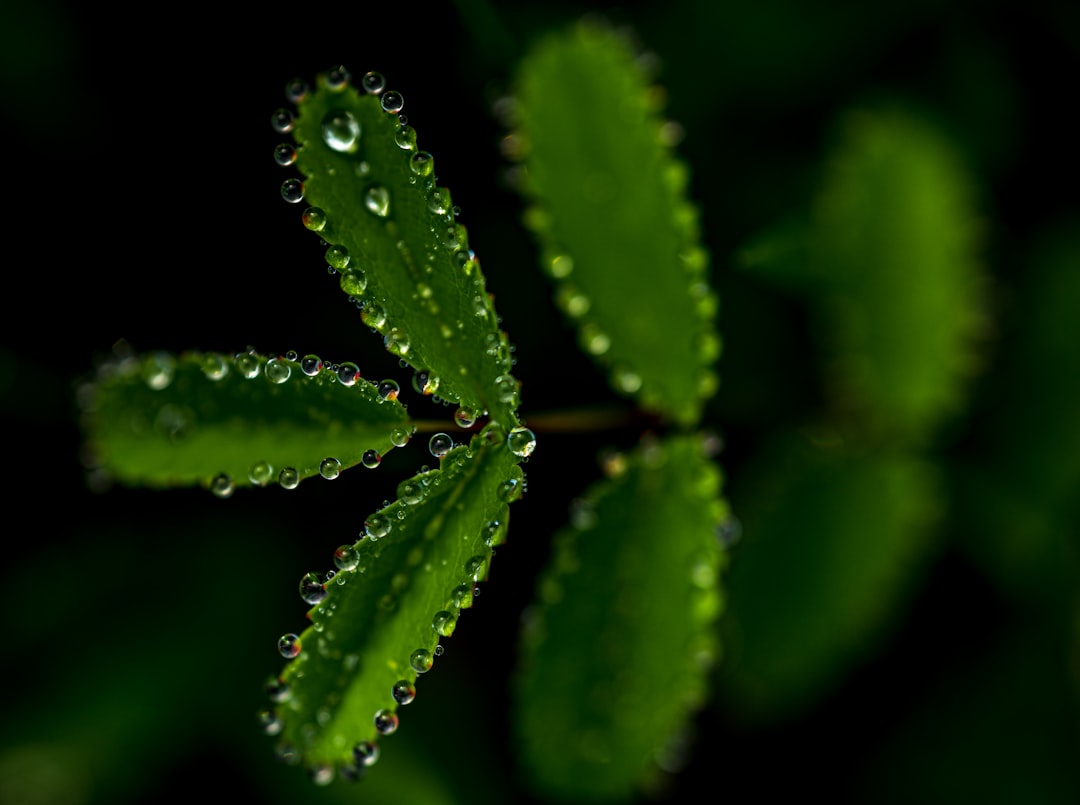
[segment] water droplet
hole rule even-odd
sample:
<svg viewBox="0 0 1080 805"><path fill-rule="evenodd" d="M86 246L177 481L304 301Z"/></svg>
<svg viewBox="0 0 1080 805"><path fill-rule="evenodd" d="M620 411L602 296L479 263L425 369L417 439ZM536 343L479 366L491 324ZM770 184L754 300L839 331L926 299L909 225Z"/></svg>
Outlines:
<svg viewBox="0 0 1080 805"><path fill-rule="evenodd" d="M735 545L740 539L742 535L742 525L740 520L734 514L730 514L717 526L717 537L723 547L729 548Z"/></svg>
<svg viewBox="0 0 1080 805"><path fill-rule="evenodd" d="M350 259L348 250L343 245L330 245L327 249L324 255L327 264L337 270L343 270L349 265Z"/></svg>
<svg viewBox="0 0 1080 805"><path fill-rule="evenodd" d="M291 696L291 690L288 684L283 681L280 677L272 676L264 684L264 689L271 700L275 702L280 703L287 701Z"/></svg>
<svg viewBox="0 0 1080 805"><path fill-rule="evenodd" d="M308 207L302 214L302 222L305 227L312 231L320 231L326 226L326 217L325 213L321 208L315 207Z"/></svg>
<svg viewBox="0 0 1080 805"><path fill-rule="evenodd" d="M377 762L379 755L379 749L377 745L371 742L363 741L356 744L353 749L353 754L354 760L359 768L364 768L372 766Z"/></svg>
<svg viewBox="0 0 1080 805"><path fill-rule="evenodd" d="M374 513L366 519L364 526L366 536L373 540L377 540L386 536L392 529L392 522L390 518L383 514L379 513Z"/></svg>
<svg viewBox="0 0 1080 805"><path fill-rule="evenodd" d="M367 286L367 279L365 273L361 270L357 268L353 268L346 271L341 275L340 282L340 287L345 293L358 298L362 295Z"/></svg>
<svg viewBox="0 0 1080 805"><path fill-rule="evenodd" d="M296 149L293 145L286 143L282 143L275 147L273 154L275 162L279 165L285 167L291 165L296 161L297 155Z"/></svg>
<svg viewBox="0 0 1080 805"><path fill-rule="evenodd" d="M481 581L487 566L487 558L483 556L474 556L467 560L464 566L465 573L475 581Z"/></svg>
<svg viewBox="0 0 1080 805"><path fill-rule="evenodd" d="M301 371L307 376L317 376L323 367L321 359L317 356L313 354L307 354L300 362Z"/></svg>
<svg viewBox="0 0 1080 805"><path fill-rule="evenodd" d="M428 371L420 371L415 373L412 379L412 386L417 393L427 396L435 394L439 386L439 378L433 375Z"/></svg>
<svg viewBox="0 0 1080 805"><path fill-rule="evenodd" d="M429 443L429 450L433 456L440 459L447 455L453 447L453 441L452 437L445 433L437 433L430 438Z"/></svg>
<svg viewBox="0 0 1080 805"><path fill-rule="evenodd" d="M381 101L381 105L383 110L390 113L399 113L403 109L404 101L403 97L399 92L393 91L387 91L382 94Z"/></svg>
<svg viewBox="0 0 1080 805"><path fill-rule="evenodd" d="M421 177L431 175L434 170L434 161L432 156L429 152L423 151L418 151L410 157L410 167L413 173Z"/></svg>
<svg viewBox="0 0 1080 805"><path fill-rule="evenodd" d="M386 322L386 313L385 308L381 305L372 303L365 305L361 312L361 320L368 326L376 330L382 329Z"/></svg>
<svg viewBox="0 0 1080 805"><path fill-rule="evenodd" d="M371 469L378 467L381 461L382 457L378 450L370 449L363 453L361 461L364 467Z"/></svg>
<svg viewBox="0 0 1080 805"><path fill-rule="evenodd" d="M284 108L280 108L274 112L271 118L271 124L275 131L282 133L288 133L295 127L295 117L291 111Z"/></svg>
<svg viewBox="0 0 1080 805"><path fill-rule="evenodd" d="M445 651L444 646L440 645L436 645L434 648L433 653L435 657L439 657L443 655Z"/></svg>
<svg viewBox="0 0 1080 805"><path fill-rule="evenodd" d="M288 659L292 659L298 656L301 651L301 641L297 634L289 633L282 636L278 642L278 650L282 657Z"/></svg>
<svg viewBox="0 0 1080 805"><path fill-rule="evenodd" d="M281 732L283 725L281 721L272 710L262 710L257 715L257 719L264 733L268 735L276 735Z"/></svg>
<svg viewBox="0 0 1080 805"><path fill-rule="evenodd" d="M465 406L461 406L454 412L454 420L457 425L462 428L470 428L475 422L477 417L475 409Z"/></svg>
<svg viewBox="0 0 1080 805"><path fill-rule="evenodd" d="M440 636L451 636L456 626L456 618L448 611L443 610L438 612L433 616L432 627Z"/></svg>
<svg viewBox="0 0 1080 805"><path fill-rule="evenodd" d="M334 563L339 570L347 571L351 571L355 570L359 563L359 553L353 545L347 544L343 544L334 551Z"/></svg>
<svg viewBox="0 0 1080 805"><path fill-rule="evenodd" d="M408 680L402 679L395 683L392 688L392 695L395 701L400 705L406 705L411 703L415 698L415 686Z"/></svg>
<svg viewBox="0 0 1080 805"><path fill-rule="evenodd" d="M337 368L336 373L339 382L343 385L351 387L360 379L361 373L357 364L350 362L344 362Z"/></svg>
<svg viewBox="0 0 1080 805"><path fill-rule="evenodd" d="M503 502L508 503L514 502L520 498L522 494L522 481L516 478L510 478L502 482L497 493L499 497Z"/></svg>
<svg viewBox="0 0 1080 805"><path fill-rule="evenodd" d="M163 352L156 352L147 356L142 367L142 376L148 387L154 390L162 390L168 387L174 378L176 367L176 361L170 354Z"/></svg>
<svg viewBox="0 0 1080 805"><path fill-rule="evenodd" d="M581 327L579 334L579 341L584 350L590 354L597 356L607 353L611 345L610 337L594 322L586 322Z"/></svg>
<svg viewBox="0 0 1080 805"><path fill-rule="evenodd" d="M394 327L390 331L384 338L384 344L387 350L396 355L403 356L409 352L410 346L410 340L406 331L401 328Z"/></svg>
<svg viewBox="0 0 1080 805"><path fill-rule="evenodd" d="M281 187L281 194L285 201L292 203L297 203L303 200L304 194L304 187L302 182L296 178L291 178L284 181Z"/></svg>
<svg viewBox="0 0 1080 805"><path fill-rule="evenodd" d="M407 479L399 484L397 491L398 498L407 505L415 505L419 503L423 500L425 492L423 483L415 479Z"/></svg>
<svg viewBox="0 0 1080 805"><path fill-rule="evenodd" d="M233 494L235 487L231 478L228 474L222 473L213 478L210 484L211 493L220 498L228 498Z"/></svg>
<svg viewBox="0 0 1080 805"><path fill-rule="evenodd" d="M433 657L430 651L420 648L410 654L410 665L415 672L419 674L423 674L430 670L433 664Z"/></svg>
<svg viewBox="0 0 1080 805"><path fill-rule="evenodd" d="M249 480L254 486L264 487L268 484L273 475L273 470L270 464L265 461L260 461L253 465L249 473Z"/></svg>
<svg viewBox="0 0 1080 805"><path fill-rule="evenodd" d="M400 386L395 380L387 379L382 381L378 384L377 391L378 395L383 399L392 401L398 398L400 391Z"/></svg>
<svg viewBox="0 0 1080 805"><path fill-rule="evenodd" d="M383 735L388 735L393 733L397 730L399 723L398 715L387 709L382 709L377 711L374 717L374 725L377 731Z"/></svg>
<svg viewBox="0 0 1080 805"><path fill-rule="evenodd" d="M591 300L576 286L568 282L559 286L556 292L556 303L571 318L578 319L585 315L591 307Z"/></svg>
<svg viewBox="0 0 1080 805"><path fill-rule="evenodd" d="M324 786L328 785L333 781L335 774L335 770L333 766L325 764L312 767L308 769L308 774L313 783L318 786Z"/></svg>
<svg viewBox="0 0 1080 805"><path fill-rule="evenodd" d="M326 598L327 594L325 586L316 573L310 572L302 577L299 584L299 592L302 599L309 605L316 605Z"/></svg>
<svg viewBox="0 0 1080 805"><path fill-rule="evenodd" d="M495 379L494 384L496 398L501 402L509 404L513 407L517 405L519 385L517 380L511 375L500 375Z"/></svg>
<svg viewBox="0 0 1080 805"><path fill-rule="evenodd" d="M338 91L342 90L347 86L351 79L351 75L345 67L340 65L329 70L326 76L326 84L331 90Z"/></svg>
<svg viewBox="0 0 1080 805"><path fill-rule="evenodd" d="M364 200L366 208L372 213L383 218L387 217L389 213L390 199L389 193L387 189L379 185L375 185L367 190Z"/></svg>
<svg viewBox="0 0 1080 805"><path fill-rule="evenodd" d="M412 151L416 149L417 135L415 129L410 126L400 126L395 135L396 142L402 150Z"/></svg>
<svg viewBox="0 0 1080 805"><path fill-rule="evenodd" d="M374 71L370 71L365 74L361 80L361 86L366 93L371 94L379 94L385 89L386 83L385 79L382 74Z"/></svg>
<svg viewBox="0 0 1080 805"><path fill-rule="evenodd" d="M635 393L641 389L642 383L642 379L640 375L625 365L617 365L612 369L611 378L613 384L618 391L629 394Z"/></svg>
<svg viewBox="0 0 1080 805"><path fill-rule="evenodd" d="M217 381L223 379L228 373L229 369L229 365L224 356L217 353L207 353L202 360L202 371L207 378L213 381Z"/></svg>
<svg viewBox="0 0 1080 805"><path fill-rule="evenodd" d="M455 607L460 609L470 607L472 603L473 591L473 585L469 584L460 584L451 591L451 601Z"/></svg>
<svg viewBox="0 0 1080 805"><path fill-rule="evenodd" d="M261 366L259 358L255 355L249 352L245 352L237 355L235 359L235 364L240 375L246 379L253 379L258 376Z"/></svg>
<svg viewBox="0 0 1080 805"><path fill-rule="evenodd" d="M511 430L507 437L507 446L513 454L522 457L528 457L534 451L536 444L536 439L534 433L526 427L518 427Z"/></svg>
<svg viewBox="0 0 1080 805"><path fill-rule="evenodd" d="M343 153L353 153L357 151L361 133L361 126L352 113L347 111L329 111L322 121L322 132L323 140L332 150Z"/></svg>
<svg viewBox="0 0 1080 805"><path fill-rule="evenodd" d="M290 467L285 467L280 472L278 476L278 482L281 487L285 489L290 490L297 488L299 481L299 475L297 469Z"/></svg>
<svg viewBox="0 0 1080 805"><path fill-rule="evenodd" d="M397 447L403 447L407 445L411 437L411 429L403 427L393 428L391 432L391 442Z"/></svg>
<svg viewBox="0 0 1080 805"><path fill-rule="evenodd" d="M319 470L322 477L329 480L335 479L339 476L341 469L341 463L338 459L331 457L327 457L322 460Z"/></svg>
<svg viewBox="0 0 1080 805"><path fill-rule="evenodd" d="M548 266L548 272L553 278L560 279L566 278L572 273L574 266L573 260L569 255L561 254L552 258Z"/></svg>
<svg viewBox="0 0 1080 805"><path fill-rule="evenodd" d="M277 358L272 358L266 362L265 370L265 374L268 380L275 384L281 384L287 381L291 375L291 368L288 363Z"/></svg>
<svg viewBox="0 0 1080 805"><path fill-rule="evenodd" d="M448 188L440 187L432 190L428 200L428 206L429 210L437 215L443 216L448 214L452 207L451 196Z"/></svg>
<svg viewBox="0 0 1080 805"><path fill-rule="evenodd" d="M286 83L284 92L286 97L291 103L298 104L305 100L310 91L310 87L306 81L300 78L295 78Z"/></svg>
<svg viewBox="0 0 1080 805"><path fill-rule="evenodd" d="M298 353L294 350L290 350L285 353L285 360L292 362L296 362L298 359Z"/></svg>

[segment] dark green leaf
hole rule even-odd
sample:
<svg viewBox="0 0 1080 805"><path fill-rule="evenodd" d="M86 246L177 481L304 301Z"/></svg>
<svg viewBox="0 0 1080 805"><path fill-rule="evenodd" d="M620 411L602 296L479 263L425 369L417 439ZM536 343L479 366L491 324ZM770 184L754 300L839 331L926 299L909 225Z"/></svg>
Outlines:
<svg viewBox="0 0 1080 805"><path fill-rule="evenodd" d="M685 436L645 444L628 460L620 474L596 484L574 506L571 526L557 535L554 558L539 583L537 603L526 623L516 697L517 731L526 770L536 790L556 798L615 799L628 797L659 769L677 765L677 747L689 717L706 700L706 677L718 651L715 628L722 606L719 579L725 560L716 533L727 507L719 496L720 470L704 456L701 437Z"/></svg>
<svg viewBox="0 0 1080 805"><path fill-rule="evenodd" d="M526 221L543 242L543 268L557 282L556 301L577 324L582 348L607 368L614 389L639 399L644 406L683 424L694 424L700 416L702 402L716 390L717 378L711 367L719 356L720 342L714 326L717 300L707 281L708 255L700 243L697 210L686 199L687 170L672 154L670 143L676 129L659 118L658 88L651 87L624 40L605 28L583 22L565 33L544 38L524 60L516 80L518 129L511 137L513 155L524 159L523 192L533 204Z"/></svg>

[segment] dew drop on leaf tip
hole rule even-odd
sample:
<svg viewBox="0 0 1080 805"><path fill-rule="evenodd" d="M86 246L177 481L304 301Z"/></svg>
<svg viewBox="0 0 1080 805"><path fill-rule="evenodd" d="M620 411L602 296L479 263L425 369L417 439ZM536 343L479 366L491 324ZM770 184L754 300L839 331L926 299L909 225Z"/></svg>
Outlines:
<svg viewBox="0 0 1080 805"><path fill-rule="evenodd" d="M372 766L377 762L379 755L379 749L377 745L368 741L363 741L356 744L353 749L353 757L358 767L362 768Z"/></svg>
<svg viewBox="0 0 1080 805"><path fill-rule="evenodd" d="M518 427L511 430L507 437L507 444L510 451L515 455L521 457L527 457L534 452L536 444L536 439L534 434L530 429L523 427Z"/></svg>
<svg viewBox="0 0 1080 805"><path fill-rule="evenodd" d="M373 720L376 731L383 735L389 735L393 733L397 730L399 723L399 719L397 715L388 709L381 709L376 712Z"/></svg>
<svg viewBox="0 0 1080 805"><path fill-rule="evenodd" d="M292 659L298 656L301 651L301 642L299 636L293 633L287 633L280 638L278 642L278 650L282 657L288 659Z"/></svg>
<svg viewBox="0 0 1080 805"><path fill-rule="evenodd" d="M400 705L406 705L411 703L415 697L415 686L407 680L403 679L395 683L392 688L392 695L395 701Z"/></svg>
<svg viewBox="0 0 1080 805"><path fill-rule="evenodd" d="M334 551L334 563L339 570L346 571L354 571L357 567L359 563L359 554L353 545L347 544L343 544Z"/></svg>
<svg viewBox="0 0 1080 805"><path fill-rule="evenodd" d="M281 187L281 193L284 200L290 203L298 203L304 199L304 185L299 179L291 178L284 181Z"/></svg>
<svg viewBox="0 0 1080 805"><path fill-rule="evenodd" d="M385 112L396 114L400 113L404 105L404 100L402 94L392 90L383 92L380 100L382 108Z"/></svg>
<svg viewBox="0 0 1080 805"><path fill-rule="evenodd" d="M348 86L351 79L351 75L347 69L340 65L329 70L326 75L326 83L329 88L336 91L341 90Z"/></svg>
<svg viewBox="0 0 1080 805"><path fill-rule="evenodd" d="M380 73L375 71L370 71L365 74L361 80L361 85L366 93L378 95L385 89L386 83L384 76Z"/></svg>
<svg viewBox="0 0 1080 805"><path fill-rule="evenodd" d="M211 491L216 497L223 498L227 498L231 496L235 490L235 486L230 476L225 473L221 473L213 478L210 484Z"/></svg>
<svg viewBox="0 0 1080 805"><path fill-rule="evenodd" d="M278 476L278 482L281 487L285 489L290 490L297 488L299 481L299 473L295 468L289 467L285 467L280 472Z"/></svg>
<svg viewBox="0 0 1080 805"><path fill-rule="evenodd" d="M410 665L415 672L419 674L428 672L433 667L433 656L431 652L422 648L417 648L410 656Z"/></svg>

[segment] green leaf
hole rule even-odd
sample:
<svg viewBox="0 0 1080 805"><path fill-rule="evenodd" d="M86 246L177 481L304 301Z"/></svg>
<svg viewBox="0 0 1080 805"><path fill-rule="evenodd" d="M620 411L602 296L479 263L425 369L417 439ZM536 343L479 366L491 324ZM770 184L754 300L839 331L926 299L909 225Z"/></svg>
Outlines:
<svg viewBox="0 0 1080 805"><path fill-rule="evenodd" d="M567 32L543 39L522 62L516 83L516 131L511 135L512 153L524 160L522 191L532 204L525 221L542 242L544 270L556 281L556 301L577 325L582 348L608 370L611 384L619 392L636 397L643 406L686 426L699 421L703 401L716 390L717 378L711 367L719 356L720 342L714 326L717 300L707 281L708 255L700 243L698 211L686 198L687 171L668 145L673 129L659 118L658 90L649 84L628 45L616 34L594 24L581 23Z"/></svg>
<svg viewBox="0 0 1080 805"><path fill-rule="evenodd" d="M463 224L458 224L448 189L438 186L433 155L418 149L415 129L402 123L391 100L402 96L389 88L379 94L360 93L348 83L335 89L322 73L315 90L301 100L293 134L298 145L296 165L303 174L303 199L312 206L304 211L303 222L327 243L327 263L340 272L341 289L363 305L362 320L383 335L387 349L426 375L425 391L480 413L486 411L507 430L518 423L514 412L519 402L519 382L511 375L511 351L507 335L499 329L497 314Z"/></svg>
<svg viewBox="0 0 1080 805"><path fill-rule="evenodd" d="M361 462L368 450L381 456L410 437L414 426L392 392L384 399L374 384L354 376L346 386L350 365L338 372L321 366L313 377L307 374L299 361L244 352L232 357L219 354L190 352L177 356L162 352L120 357L105 364L82 394L88 444L99 469L120 482L135 486L165 487L203 484L225 497L236 487L280 482L290 489L301 479L317 475L326 458L346 469Z"/></svg>
<svg viewBox="0 0 1080 805"><path fill-rule="evenodd" d="M837 447L819 449L785 438L762 453L758 467L747 470L737 499L745 538L739 545L728 577L729 611L726 622L724 696L734 712L751 719L771 720L788 716L820 698L856 662L867 658L890 620L897 617L928 553L930 529L938 517L938 479L932 466L915 456L847 450Z"/></svg>
<svg viewBox="0 0 1080 805"><path fill-rule="evenodd" d="M940 132L914 114L895 109L868 109L851 112L841 120L839 140L828 160L829 169L805 219L782 222L752 240L740 255L744 266L811 295L827 355L833 403L843 415L856 417L870 431L895 433L906 440L922 438L963 402L963 387L979 365L978 342L988 323L982 265L977 256L981 236L972 185L954 148Z"/></svg>
<svg viewBox="0 0 1080 805"><path fill-rule="evenodd" d="M521 667L516 683L516 725L525 768L536 790L556 798L615 799L631 796L659 766L667 765L689 717L706 699L706 677L718 651L715 626L723 604L718 580L725 561L716 533L727 507L719 496L720 472L704 455L701 437L682 436L645 443L626 463L621 474L595 484L574 507L572 525L557 535L554 555L538 586L538 599L523 632Z"/></svg>
<svg viewBox="0 0 1080 805"><path fill-rule="evenodd" d="M362 771L353 750L359 744L373 744L397 727L399 703L393 694L396 682L411 687L434 659L441 638L450 636L462 611L472 605L474 583L486 579L495 547L505 539L509 504L522 493L524 478L518 458L505 447L505 433L491 424L468 444L456 447L441 460L440 468L404 480L398 489L399 499L366 518L364 538L338 549L334 560L340 569L330 580L310 579L306 601L316 604L307 614L312 624L298 636L301 653L284 668L279 680L288 688L276 710L282 725L279 755L327 775L335 768L348 775ZM377 712L386 716L383 729L376 728Z"/></svg>

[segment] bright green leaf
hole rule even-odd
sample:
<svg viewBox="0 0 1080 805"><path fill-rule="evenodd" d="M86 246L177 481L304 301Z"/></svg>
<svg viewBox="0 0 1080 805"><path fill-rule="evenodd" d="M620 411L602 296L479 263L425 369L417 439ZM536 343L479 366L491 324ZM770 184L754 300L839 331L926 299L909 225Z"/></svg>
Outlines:
<svg viewBox="0 0 1080 805"><path fill-rule="evenodd" d="M546 795L579 799L620 799L646 784L651 773L671 765L670 754L690 716L706 699L706 677L718 651L715 626L723 605L718 581L725 561L716 533L727 509L720 497L720 470L704 455L701 437L685 436L645 444L627 461L620 475L597 483L573 506L572 525L557 536L554 557L539 583L537 601L525 626L521 664L516 690L517 730L525 768L535 788Z"/></svg>
<svg viewBox="0 0 1080 805"><path fill-rule="evenodd" d="M458 223L448 189L438 186L433 155L418 148L415 129L402 124L394 98L404 102L400 94L388 87L380 94L359 92L349 84L334 89L323 73L313 91L300 102L293 135L298 145L296 165L303 174L304 223L327 242L326 262L339 273L342 290L363 304L362 320L381 334L387 349L427 376L426 391L481 413L486 411L506 429L518 424L514 412L519 402L519 383L511 374L511 352L507 335L499 329L496 312L464 226ZM286 198L297 199L295 179L285 181L293 194L282 188Z"/></svg>
<svg viewBox="0 0 1080 805"><path fill-rule="evenodd" d="M307 375L299 361L244 352L234 356L188 352L177 357L161 352L121 357L102 366L97 377L82 393L89 445L99 469L124 484L156 487L206 485L225 497L234 487L280 483L291 488L299 480L319 474L326 458L343 469L360 463L369 450L381 456L413 434L413 427L404 408L392 394L383 399L374 384L355 376L348 386L332 369L321 367L315 376Z"/></svg>
<svg viewBox="0 0 1080 805"><path fill-rule="evenodd" d="M472 605L474 583L486 579L495 547L505 539L509 503L521 495L525 479L517 457L505 447L505 433L490 425L469 444L456 447L441 460L440 468L407 479L398 486L398 500L367 517L364 538L338 550L334 560L341 569L329 580L312 579L307 591L311 625L298 635L300 652L279 677L288 690L276 710L282 725L279 754L316 772L357 773L356 745L366 743L376 746L379 739L397 729L399 703L393 692L398 681L409 687L437 661L438 644L453 633L462 611ZM385 717L382 731L376 726L380 711Z"/></svg>
<svg viewBox="0 0 1080 805"><path fill-rule="evenodd" d="M659 90L650 86L628 45L619 36L597 25L581 23L567 33L545 37L523 61L517 79L517 129L509 138L511 153L524 161L523 193L533 205L526 220L543 244L543 268L557 282L556 302L577 325L582 348L608 370L613 388L640 400L645 407L685 425L699 419L703 400L714 392L718 381L711 367L719 356L720 342L714 326L717 300L707 281L708 255L700 243L697 209L686 199L687 169L673 156L670 144L677 129L659 118Z"/></svg>

